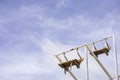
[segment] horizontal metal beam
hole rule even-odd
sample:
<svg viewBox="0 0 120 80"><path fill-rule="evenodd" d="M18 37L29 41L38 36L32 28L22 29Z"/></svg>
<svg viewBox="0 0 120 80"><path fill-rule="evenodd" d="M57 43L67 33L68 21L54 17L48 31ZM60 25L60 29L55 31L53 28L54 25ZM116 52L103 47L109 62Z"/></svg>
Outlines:
<svg viewBox="0 0 120 80"><path fill-rule="evenodd" d="M106 39L112 38L114 36L111 35L109 36L104 38L91 42L86 45L88 45L99 42L104 41Z"/></svg>
<svg viewBox="0 0 120 80"><path fill-rule="evenodd" d="M61 55L65 53L65 54L72 51L78 49L76 48L80 48L85 47L86 43L83 44L77 47L73 48L69 50L67 50L63 52L56 55L54 56L58 56ZM111 38L114 36L112 35L109 36L102 39L91 42L86 45L88 45L102 41L106 39Z"/></svg>
<svg viewBox="0 0 120 80"><path fill-rule="evenodd" d="M82 45L81 45L77 47L71 49L63 52L59 54L58 54L54 56L59 56L67 53L77 49L77 48L81 48L85 46L85 44L84 44Z"/></svg>

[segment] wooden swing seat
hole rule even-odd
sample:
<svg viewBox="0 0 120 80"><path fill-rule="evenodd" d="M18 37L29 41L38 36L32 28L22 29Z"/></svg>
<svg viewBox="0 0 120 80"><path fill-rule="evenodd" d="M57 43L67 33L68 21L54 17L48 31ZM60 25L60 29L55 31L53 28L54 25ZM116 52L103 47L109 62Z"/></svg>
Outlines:
<svg viewBox="0 0 120 80"><path fill-rule="evenodd" d="M108 57L108 53L111 48L103 47L105 48L98 50L92 52L98 57L98 55L105 53Z"/></svg>
<svg viewBox="0 0 120 80"><path fill-rule="evenodd" d="M82 62L84 58L80 58L82 59L75 59L65 62L58 64L61 68L63 68L67 71L69 70L67 69L71 66L77 65L76 66L78 69L81 62Z"/></svg>

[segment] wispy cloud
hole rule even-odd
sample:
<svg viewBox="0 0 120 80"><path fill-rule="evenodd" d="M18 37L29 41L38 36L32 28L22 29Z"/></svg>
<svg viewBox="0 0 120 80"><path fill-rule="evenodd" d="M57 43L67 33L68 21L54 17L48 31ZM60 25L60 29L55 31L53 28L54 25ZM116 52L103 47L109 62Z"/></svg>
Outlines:
<svg viewBox="0 0 120 80"><path fill-rule="evenodd" d="M65 1L67 0L58 0L58 4L56 6L59 8L65 6Z"/></svg>
<svg viewBox="0 0 120 80"><path fill-rule="evenodd" d="M30 5L23 4L18 7L14 9L9 8L7 12L6 10L6 14L1 14L0 17L0 61L0 72L1 70L0 79L3 80L9 79L12 80L40 80L38 79L45 80L49 79L52 80L59 80L72 79L69 74L65 75L64 76L63 70L59 67L57 66L58 62L54 55L65 50L71 49L72 48L78 45L95 40L99 38L104 37L112 33L116 33L117 39L117 44L119 44L120 39L119 34L120 34L119 30L120 24L120 17L119 12L113 11L115 12L107 13L102 17L100 17L96 18L85 14L79 13L74 13L70 11L72 13L70 14L65 11L68 9L74 9L70 7L72 7L76 8L75 4L71 6L72 2L73 1L65 0L57 0L57 1L53 3L46 0L46 2L42 3L40 4L42 5L33 4L35 5L28 4ZM97 64L92 62L95 60L90 59L90 67L91 79L97 80L95 79L98 77L103 77L101 69L97 72L96 71L98 68ZM80 66L82 66L80 70L73 69L77 76L79 73L84 77L77 77L85 80L84 75L80 72L84 73L85 71L84 67L84 63ZM58 17L55 16L57 15L62 16L62 18ZM120 52L119 49L119 45L117 45L118 47L118 52ZM109 65L107 61L105 62L108 66ZM87 6L88 3L84 2ZM54 6L60 6L55 8ZM45 4L49 4L48 6ZM64 15L68 15L67 17ZM119 65L120 67L120 63L119 61ZM55 10L52 9L54 8Z"/></svg>

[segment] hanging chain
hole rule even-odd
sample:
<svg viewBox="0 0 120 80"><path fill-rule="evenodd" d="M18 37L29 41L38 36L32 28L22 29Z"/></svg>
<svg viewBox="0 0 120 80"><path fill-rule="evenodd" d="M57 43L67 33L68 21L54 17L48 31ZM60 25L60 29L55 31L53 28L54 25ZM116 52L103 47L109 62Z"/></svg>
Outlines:
<svg viewBox="0 0 120 80"><path fill-rule="evenodd" d="M94 42L93 41L93 46L95 50L96 52L97 50L97 49Z"/></svg>
<svg viewBox="0 0 120 80"><path fill-rule="evenodd" d="M64 56L64 57L66 60L67 62L68 60L66 56L65 57L65 52L63 52Z"/></svg>

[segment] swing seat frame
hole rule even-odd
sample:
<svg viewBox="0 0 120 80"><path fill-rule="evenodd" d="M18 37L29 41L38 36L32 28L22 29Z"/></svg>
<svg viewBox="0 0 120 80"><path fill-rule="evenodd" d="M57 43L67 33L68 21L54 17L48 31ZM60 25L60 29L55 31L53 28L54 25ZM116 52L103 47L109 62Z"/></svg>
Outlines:
<svg viewBox="0 0 120 80"><path fill-rule="evenodd" d="M80 68L80 64L84 59L85 58L81 58L79 59L75 59L68 61L58 64L61 68L64 68L67 72L69 69L69 67L76 65L77 68Z"/></svg>
<svg viewBox="0 0 120 80"><path fill-rule="evenodd" d="M92 52L98 57L98 55L105 53L108 57L108 54L111 48L103 47L105 48L98 50Z"/></svg>

